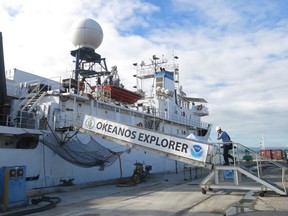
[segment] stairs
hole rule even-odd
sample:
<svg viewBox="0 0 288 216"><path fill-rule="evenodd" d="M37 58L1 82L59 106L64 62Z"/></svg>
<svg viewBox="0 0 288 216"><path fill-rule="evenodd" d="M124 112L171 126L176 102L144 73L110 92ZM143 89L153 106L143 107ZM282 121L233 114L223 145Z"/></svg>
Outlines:
<svg viewBox="0 0 288 216"><path fill-rule="evenodd" d="M14 103L14 107L13 111L10 115L10 119L11 119L10 123L13 125L21 125L22 117L29 116L29 115L40 101L43 98L47 95L47 85L43 84L39 82L34 82L34 83L27 87L25 91L22 92L22 95L20 95L18 101Z"/></svg>
<svg viewBox="0 0 288 216"><path fill-rule="evenodd" d="M30 97L32 98L28 99L27 103L23 106L21 110L23 111L27 111L29 113L33 110L38 103L47 93L47 92L38 91L38 92L31 94L31 92L28 98Z"/></svg>
<svg viewBox="0 0 288 216"><path fill-rule="evenodd" d="M275 161L267 160L263 161L260 155L256 153L244 146L240 144L236 144L238 151L241 146L247 151L251 151L254 156L254 162L247 163L242 161L237 161L236 164L231 166L215 165L214 168L206 178L202 181L200 185L202 193L205 194L208 190L215 189L238 190L251 190L260 192L260 196L264 196L266 191L273 191L280 195L287 195L286 184L286 173L287 167Z"/></svg>

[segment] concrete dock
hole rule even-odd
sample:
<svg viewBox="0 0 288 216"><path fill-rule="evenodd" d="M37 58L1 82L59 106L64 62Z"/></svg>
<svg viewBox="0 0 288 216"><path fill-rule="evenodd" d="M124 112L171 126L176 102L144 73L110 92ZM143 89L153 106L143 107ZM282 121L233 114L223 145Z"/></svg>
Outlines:
<svg viewBox="0 0 288 216"><path fill-rule="evenodd" d="M120 216L125 215L150 216L173 216L183 216L194 215L200 216L205 215L209 216L216 215L245 215L258 216L273 215L284 216L288 215L288 197L278 195L272 192L267 192L264 197L260 197L258 192L249 191L215 190L209 191L205 194L202 194L199 185L205 175L199 175L196 179L187 173L173 173L167 174L161 174L153 175L145 182L137 185L125 184L116 184L85 188L76 188L78 186L64 187L56 192L45 195L54 198L58 198L62 200L52 209L36 213L29 214L35 216L54 216L58 215L67 216ZM19 211L35 209L47 205L47 203L41 203L24 208L18 209L0 214L4 216L21 215Z"/></svg>

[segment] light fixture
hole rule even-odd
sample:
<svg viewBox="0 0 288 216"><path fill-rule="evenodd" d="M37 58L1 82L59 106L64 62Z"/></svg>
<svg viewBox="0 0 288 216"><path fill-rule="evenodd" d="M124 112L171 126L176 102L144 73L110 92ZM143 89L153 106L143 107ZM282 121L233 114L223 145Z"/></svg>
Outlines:
<svg viewBox="0 0 288 216"><path fill-rule="evenodd" d="M156 57L156 55L151 56L153 57L153 60L158 60L160 58Z"/></svg>

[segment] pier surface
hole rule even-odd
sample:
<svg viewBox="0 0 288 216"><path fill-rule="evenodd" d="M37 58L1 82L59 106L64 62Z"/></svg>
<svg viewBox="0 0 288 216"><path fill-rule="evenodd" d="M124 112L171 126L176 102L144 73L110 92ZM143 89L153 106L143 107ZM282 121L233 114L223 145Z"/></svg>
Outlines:
<svg viewBox="0 0 288 216"><path fill-rule="evenodd" d="M267 192L264 197L260 197L258 192L249 191L215 190L209 191L205 194L202 194L200 189L199 184L205 175L199 175L195 180L194 173L182 173L174 174L153 175L145 182L133 186L128 184L108 185L86 188L77 188L77 186L63 187L62 191L54 192L46 195L50 197L57 197L62 200L52 209L32 214L34 216L99 216L120 216L125 215L142 216L173 216L192 216L233 215L269 216L274 215L283 216L288 214L288 197L278 195L272 192ZM25 209L36 208L47 203L36 205L31 205ZM10 211L0 214L4 216L17 212L16 211ZM23 209L18 209L18 211L23 211Z"/></svg>

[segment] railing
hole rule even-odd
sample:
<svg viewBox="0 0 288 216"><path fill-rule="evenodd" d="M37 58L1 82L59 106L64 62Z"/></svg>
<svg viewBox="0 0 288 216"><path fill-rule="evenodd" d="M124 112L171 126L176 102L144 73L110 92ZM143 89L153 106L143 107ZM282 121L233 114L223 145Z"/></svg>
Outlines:
<svg viewBox="0 0 288 216"><path fill-rule="evenodd" d="M205 105L199 104L201 105L193 106L192 109L196 114L200 116L204 116L209 115L209 113L208 109Z"/></svg>
<svg viewBox="0 0 288 216"><path fill-rule="evenodd" d="M149 129L157 131L161 131L159 125L162 121L155 115L149 115L142 113L136 111L125 107L114 106L114 110L110 110L114 113L105 117L110 119L116 121L122 122L127 124L136 125L140 122L142 122L143 126ZM3 115L1 119L1 125L13 127L25 128L45 130L46 129L45 124L46 120L44 121L43 117L44 117L43 113L35 112L27 110L18 110L12 115ZM45 116L53 129L57 128L72 127L77 128L81 126L84 118L84 114L99 115L99 113L83 113L71 111L65 111L55 110L53 117L49 115ZM199 121L195 122L191 119L189 121L184 119L181 122L180 118L178 121L174 121L175 125L180 123L192 125L197 126L204 128L203 125L199 125ZM107 105L105 102L98 101L94 101L96 109L93 111L98 112L101 110L105 110ZM125 118L126 122L119 116L125 116L125 113L131 117ZM175 135L179 135L175 129L171 128L171 132ZM105 106L101 108L101 109L97 106ZM135 116L132 119L131 116ZM204 124L203 122L200 123Z"/></svg>
<svg viewBox="0 0 288 216"><path fill-rule="evenodd" d="M9 126L9 115L3 114L1 114L0 117L0 125L3 126Z"/></svg>
<svg viewBox="0 0 288 216"><path fill-rule="evenodd" d="M15 101L12 108L13 110L10 115L10 116L6 118L10 121L12 125L18 124L12 121L16 120L15 119L19 118L19 114L16 113L21 111L20 115L20 119L17 120L23 121L22 120L22 113L21 109L26 107L29 103L31 101L35 98L37 94L45 88L49 88L46 90L51 90L60 89L61 87L61 78L60 76L48 79L36 80L25 82L20 83L16 86L14 94L19 98ZM28 116L24 115L24 119Z"/></svg>
<svg viewBox="0 0 288 216"><path fill-rule="evenodd" d="M174 114L170 112L170 113L166 115L167 114L163 111L158 111L157 113L156 111L156 116L160 116L158 117L163 118L169 121L174 121L176 123L182 123L187 125L196 127L206 129L208 129L209 125L208 123L202 121L197 118L193 117L191 118L190 119L188 115L184 116L182 116L178 114Z"/></svg>
<svg viewBox="0 0 288 216"><path fill-rule="evenodd" d="M23 128L32 129L41 129L41 122L40 115L33 113L29 113L26 111L19 111L19 112L12 120L10 115L4 115L4 114L0 116L0 125L4 126L13 127Z"/></svg>
<svg viewBox="0 0 288 216"><path fill-rule="evenodd" d="M269 171L273 170L275 172L273 176L281 176L281 185L286 193L286 173L287 167L282 164L281 165L281 161L275 161L271 159L261 155L249 148L239 143L232 142L232 149L230 150L232 153L231 155L235 158L234 163L230 166L238 166L248 168L250 172L254 173L259 178L266 180L270 180L271 176L265 171L269 169ZM221 145L226 143L211 143L214 147L214 154L212 158L213 159L212 163L216 164L222 164L223 160L223 156L221 150L222 150ZM251 155L251 160L245 161L244 156L247 155Z"/></svg>
<svg viewBox="0 0 288 216"><path fill-rule="evenodd" d="M54 77L47 79L35 80L19 83L14 90L15 91L14 94L21 99L22 98L26 96L29 90L29 87L36 85L40 86L40 84L43 84L51 87L51 90L58 89L62 88L61 87L61 77L59 76L55 77Z"/></svg>

